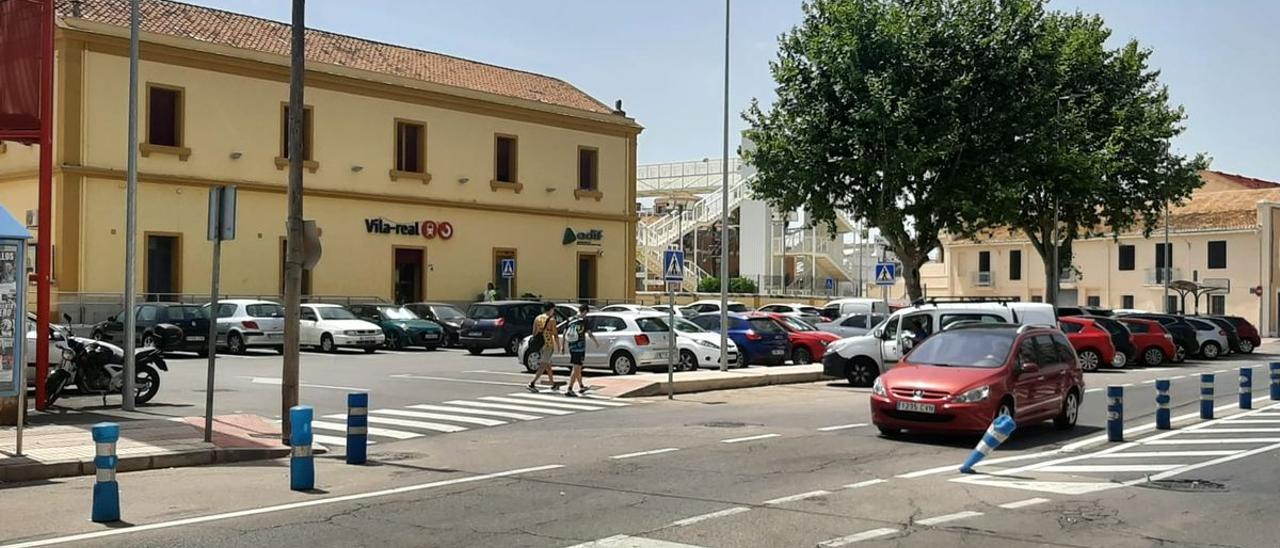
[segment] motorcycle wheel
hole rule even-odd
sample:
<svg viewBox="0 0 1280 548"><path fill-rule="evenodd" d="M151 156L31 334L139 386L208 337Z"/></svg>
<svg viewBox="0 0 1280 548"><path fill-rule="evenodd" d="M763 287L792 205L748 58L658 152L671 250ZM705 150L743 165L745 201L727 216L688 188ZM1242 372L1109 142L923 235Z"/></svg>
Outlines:
<svg viewBox="0 0 1280 548"><path fill-rule="evenodd" d="M51 373L46 381L46 397L47 405L53 405L59 398L65 387L72 377L67 371L59 369Z"/></svg>
<svg viewBox="0 0 1280 548"><path fill-rule="evenodd" d="M159 389L160 385L160 378L157 370L149 364L139 364L135 373L135 404L144 404L148 402L155 396Z"/></svg>

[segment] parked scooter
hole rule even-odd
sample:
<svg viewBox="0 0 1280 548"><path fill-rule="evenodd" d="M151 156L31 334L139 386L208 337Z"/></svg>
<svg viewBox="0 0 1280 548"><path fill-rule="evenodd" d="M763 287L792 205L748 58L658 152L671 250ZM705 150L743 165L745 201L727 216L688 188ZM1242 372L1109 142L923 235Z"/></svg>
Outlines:
<svg viewBox="0 0 1280 548"><path fill-rule="evenodd" d="M60 396L68 384L74 383L82 392L101 394L104 400L107 394L121 393L124 382L124 352L122 348L102 341L73 336L68 329L62 342L57 345L63 352L63 361L49 375L46 382L46 395L48 404L52 405ZM135 403L142 404L151 400L159 390L160 380L158 369L164 371L168 370L160 349L148 346L135 350ZM168 329L179 330L177 326L162 324L157 326L155 330Z"/></svg>

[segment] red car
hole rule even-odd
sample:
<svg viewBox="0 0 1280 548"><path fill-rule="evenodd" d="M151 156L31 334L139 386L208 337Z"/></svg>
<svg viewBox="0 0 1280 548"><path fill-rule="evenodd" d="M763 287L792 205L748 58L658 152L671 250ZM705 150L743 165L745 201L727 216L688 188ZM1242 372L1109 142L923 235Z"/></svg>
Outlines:
<svg viewBox="0 0 1280 548"><path fill-rule="evenodd" d="M1117 353L1110 333L1090 319L1082 317L1060 317L1059 325L1076 352L1080 366L1083 371L1096 371L1102 364L1115 365Z"/></svg>
<svg viewBox="0 0 1280 548"><path fill-rule="evenodd" d="M1065 336L1055 328L1043 327L974 323L953 326L922 341L894 367L875 380L870 401L873 422L883 435L894 435L905 429L913 431L978 433L985 431L998 415L1007 414L1014 417L1020 429L1037 421L1050 420L1060 429L1069 429L1076 423L1084 390L1084 379L1075 354Z"/></svg>
<svg viewBox="0 0 1280 548"><path fill-rule="evenodd" d="M1157 366L1168 360L1172 359L1176 354L1177 349L1172 335L1157 321L1134 318L1122 318L1118 320L1131 332L1131 339L1136 350L1137 355L1146 366Z"/></svg>
<svg viewBox="0 0 1280 548"><path fill-rule="evenodd" d="M1234 348L1231 350L1243 353L1252 353L1261 343L1260 334L1255 326L1246 319L1238 316L1214 316L1226 320L1232 323L1235 327L1239 336L1238 348Z"/></svg>
<svg viewBox="0 0 1280 548"><path fill-rule="evenodd" d="M794 364L799 365L820 362L825 355L827 345L841 338L834 334L819 330L812 325L797 318L778 313L771 313L768 315L787 332L791 350L791 359Z"/></svg>

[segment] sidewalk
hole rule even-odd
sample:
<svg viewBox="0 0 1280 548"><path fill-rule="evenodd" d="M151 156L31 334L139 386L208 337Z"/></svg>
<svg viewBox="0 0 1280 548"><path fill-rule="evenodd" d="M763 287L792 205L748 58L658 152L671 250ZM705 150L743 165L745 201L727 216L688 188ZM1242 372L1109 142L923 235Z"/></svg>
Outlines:
<svg viewBox="0 0 1280 548"><path fill-rule="evenodd" d="M822 363L797 366L751 367L744 369L734 369L724 372L714 369L689 372L679 372L674 375L674 394L734 389L783 384L809 383L831 378L824 375ZM591 382L596 394L615 397L640 397L662 395L667 393L667 373L645 373L622 377L594 378Z"/></svg>
<svg viewBox="0 0 1280 548"><path fill-rule="evenodd" d="M203 442L203 417L120 421L120 439L117 445L120 472L277 458L290 454L289 447L281 445L279 424L255 415L225 415L214 417L212 443ZM91 436L91 423L68 425L37 425L24 429L24 455L20 457L14 453L16 446L16 427L0 428L0 483L26 481L91 474L95 473L93 462L95 446Z"/></svg>

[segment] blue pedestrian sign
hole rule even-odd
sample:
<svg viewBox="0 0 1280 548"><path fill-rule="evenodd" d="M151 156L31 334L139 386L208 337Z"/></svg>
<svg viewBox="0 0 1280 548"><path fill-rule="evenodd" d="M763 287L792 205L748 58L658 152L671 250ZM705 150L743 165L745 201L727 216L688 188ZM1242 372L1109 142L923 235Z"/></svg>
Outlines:
<svg viewBox="0 0 1280 548"><path fill-rule="evenodd" d="M891 286L895 284L896 280L896 264L888 262L880 262L875 265L874 276L876 285L887 286Z"/></svg>
<svg viewBox="0 0 1280 548"><path fill-rule="evenodd" d="M500 261L501 277L508 279L515 277L516 265L514 258L505 258Z"/></svg>
<svg viewBox="0 0 1280 548"><path fill-rule="evenodd" d="M680 250L665 250L662 263L663 267L663 277L665 281L674 282L678 282L683 281L684 273L684 252Z"/></svg>
<svg viewBox="0 0 1280 548"><path fill-rule="evenodd" d="M825 289L829 291L834 289L834 279L830 277L828 277L825 281Z"/></svg>

